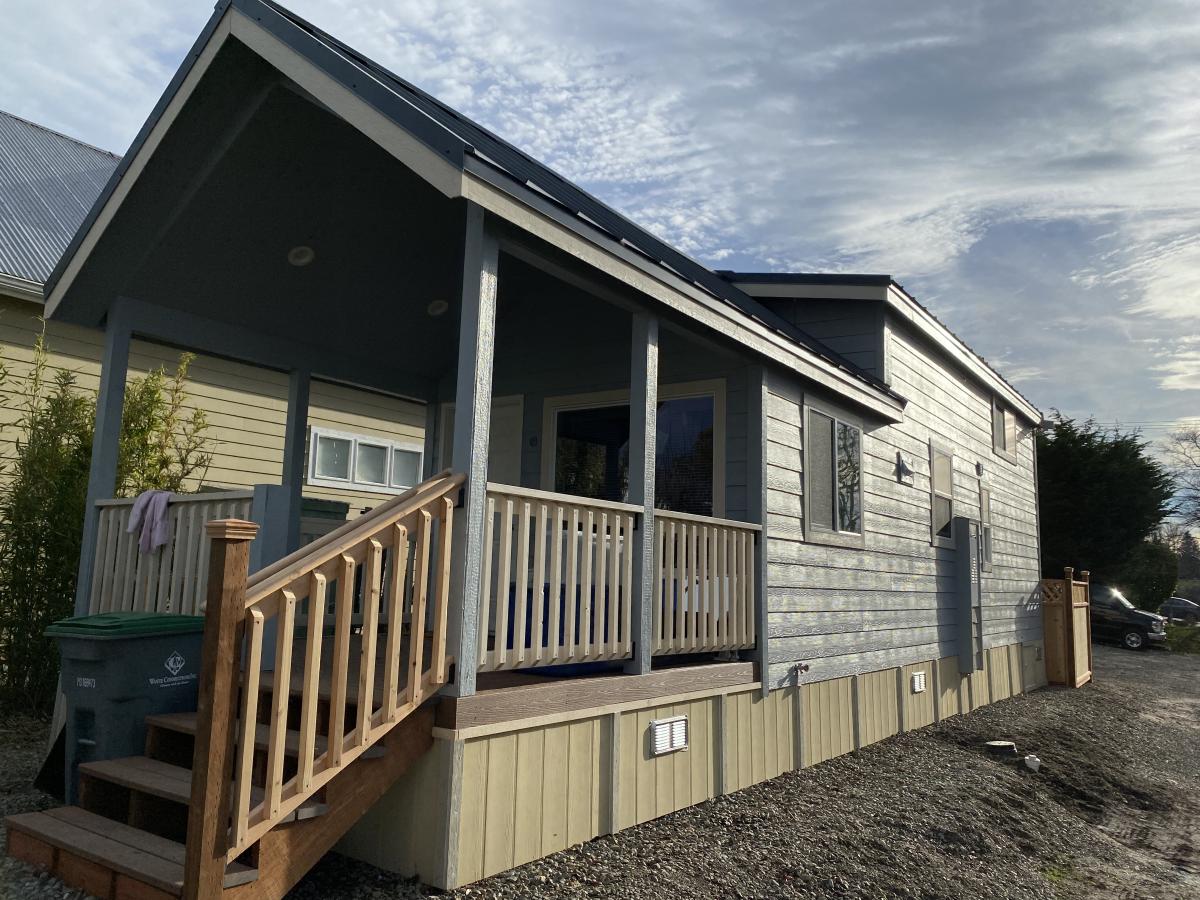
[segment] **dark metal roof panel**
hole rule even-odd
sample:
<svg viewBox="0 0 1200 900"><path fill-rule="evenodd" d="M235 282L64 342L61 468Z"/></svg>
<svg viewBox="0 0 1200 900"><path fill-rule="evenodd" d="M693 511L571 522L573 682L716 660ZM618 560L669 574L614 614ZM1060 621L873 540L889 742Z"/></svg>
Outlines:
<svg viewBox="0 0 1200 900"><path fill-rule="evenodd" d="M119 161L118 157L0 110L0 273L39 283L45 282Z"/></svg>
<svg viewBox="0 0 1200 900"><path fill-rule="evenodd" d="M862 286L888 286L894 282L890 275L872 274L835 274L768 272L739 272L727 270L718 270L718 275L732 283L759 284L804 284Z"/></svg>

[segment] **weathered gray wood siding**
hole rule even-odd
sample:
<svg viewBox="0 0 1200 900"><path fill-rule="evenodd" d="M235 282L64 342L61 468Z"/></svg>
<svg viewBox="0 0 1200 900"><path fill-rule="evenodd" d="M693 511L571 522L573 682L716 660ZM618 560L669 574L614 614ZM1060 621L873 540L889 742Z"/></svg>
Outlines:
<svg viewBox="0 0 1200 900"><path fill-rule="evenodd" d="M992 452L990 394L939 358L935 350L894 322L885 329L892 386L909 401L902 424L881 426L864 423L864 478L865 548L853 549L804 542L802 509L803 390L797 380L772 372L767 424L768 454L768 530L769 676L773 686L794 683L793 664L804 661L811 669L798 680L812 682L957 654L953 550L931 544L930 439L954 449L954 513L979 518L979 489L976 462L984 464L984 481L991 491L995 567L982 577L986 648L1041 638L1040 610L1035 603L1038 572L1032 437L1024 427L1015 465ZM899 484L894 474L897 450L905 454L916 473L913 485Z"/></svg>
<svg viewBox="0 0 1200 900"><path fill-rule="evenodd" d="M792 299L760 298L759 302L763 303L783 318L795 325L861 368L879 377L884 377L883 330L883 304L876 300L830 299Z"/></svg>

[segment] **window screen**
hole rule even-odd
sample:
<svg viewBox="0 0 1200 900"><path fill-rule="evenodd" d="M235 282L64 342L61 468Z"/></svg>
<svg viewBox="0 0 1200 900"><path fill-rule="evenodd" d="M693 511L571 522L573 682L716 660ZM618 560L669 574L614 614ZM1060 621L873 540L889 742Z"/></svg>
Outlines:
<svg viewBox="0 0 1200 900"><path fill-rule="evenodd" d="M836 425L837 443L837 510L839 531L857 533L861 531L861 442L859 429L838 421Z"/></svg>
<svg viewBox="0 0 1200 900"><path fill-rule="evenodd" d="M932 527L935 538L949 538L951 534L951 524L953 517L953 455L931 444L931 478L932 508Z"/></svg>
<svg viewBox="0 0 1200 900"><path fill-rule="evenodd" d="M808 509L811 526L832 530L834 521L833 460L833 419L813 411L809 418L808 453L807 458L810 469L809 487L810 495Z"/></svg>

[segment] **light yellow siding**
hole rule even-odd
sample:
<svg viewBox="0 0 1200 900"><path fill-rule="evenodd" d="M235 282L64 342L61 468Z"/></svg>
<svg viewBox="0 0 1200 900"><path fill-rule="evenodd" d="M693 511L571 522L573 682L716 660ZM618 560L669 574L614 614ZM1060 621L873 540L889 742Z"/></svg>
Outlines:
<svg viewBox="0 0 1200 900"><path fill-rule="evenodd" d="M1022 665L1024 690L1028 691L1043 687L1048 684L1045 662L1043 645L1042 641L1026 642L1022 646Z"/></svg>
<svg viewBox="0 0 1200 900"><path fill-rule="evenodd" d="M936 663L932 661L905 666L901 671L900 695L902 699L902 722L904 730L911 730L931 724L935 721L935 704L936 700L934 671ZM913 675L924 672L925 682L925 691L916 694L912 688Z"/></svg>
<svg viewBox="0 0 1200 900"><path fill-rule="evenodd" d="M945 657L937 661L938 673L938 718L942 719L959 714L967 710L967 692L968 682L960 674L957 657Z"/></svg>
<svg viewBox="0 0 1200 900"><path fill-rule="evenodd" d="M898 694L897 669L889 669L858 676L858 701L856 711L858 723L859 746L865 746L885 739L899 732Z"/></svg>
<svg viewBox="0 0 1200 900"><path fill-rule="evenodd" d="M602 794L607 790L611 760L606 716L465 741L463 750L462 795L458 824L459 828L457 882L462 885L590 839L601 833Z"/></svg>
<svg viewBox="0 0 1200 900"><path fill-rule="evenodd" d="M801 690L802 727L801 734L802 762L805 767L854 751L855 729L853 715L853 677L845 677L804 685Z"/></svg>
<svg viewBox="0 0 1200 900"><path fill-rule="evenodd" d="M707 800L722 791L731 792L840 755L891 736L1034 687L1038 682L1022 672L1036 652L1036 644L1015 644L988 650L986 669L960 679L957 656L775 690L764 700L756 687L645 707L637 706L551 725L473 736L467 731L462 739L461 801L455 823L457 848L438 887L453 889L605 833L629 827ZM650 721L680 715L689 716L689 749L655 757L649 749ZM360 843L348 845L347 852L405 873L413 872L411 838L383 840L398 862L389 865L385 851L363 856ZM926 691L913 694L910 679L918 670L926 673ZM412 797L389 794L390 811ZM371 819L383 828L387 818Z"/></svg>
<svg viewBox="0 0 1200 900"><path fill-rule="evenodd" d="M213 460L203 479L189 486L244 487L281 482L288 388L287 374L198 354L191 366L187 388L190 409L199 408L205 411ZM413 402L324 382L312 383L309 424L391 439L424 440L424 406ZM0 357L9 371L10 383L0 395L0 461L11 458L18 414L13 393L31 369L35 341L41 330L39 305L0 296ZM98 389L104 338L103 332L58 322L46 323L50 376L63 369L76 373L79 388L90 391ZM179 350L135 340L130 353L130 378L135 378L161 366L172 372L180 356ZM389 495L305 485L304 495L349 503L351 517Z"/></svg>
<svg viewBox="0 0 1200 900"><path fill-rule="evenodd" d="M716 795L716 711L719 698L705 699L620 713L617 829L644 822L706 800ZM680 715L688 715L689 745L687 750L656 756L650 752L650 721Z"/></svg>
<svg viewBox="0 0 1200 900"><path fill-rule="evenodd" d="M452 740L435 739L432 749L418 760L376 804L363 816L334 848L341 853L431 884L442 884L446 881L448 820L449 811L446 802L450 788L453 747Z"/></svg>
<svg viewBox="0 0 1200 900"><path fill-rule="evenodd" d="M724 730L724 788L726 792L739 790L798 767L795 712L797 688L783 688L774 691L765 699L758 690L728 695L726 699Z"/></svg>

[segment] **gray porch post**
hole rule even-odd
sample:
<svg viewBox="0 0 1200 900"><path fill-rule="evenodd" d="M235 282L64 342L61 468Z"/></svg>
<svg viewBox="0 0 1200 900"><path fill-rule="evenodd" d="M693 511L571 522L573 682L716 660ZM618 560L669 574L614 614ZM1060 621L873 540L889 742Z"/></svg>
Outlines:
<svg viewBox="0 0 1200 900"><path fill-rule="evenodd" d="M759 667L762 696L766 697L770 691L768 642L767 539L767 450L766 419L768 384L767 369L760 364L747 369L747 419L747 511L749 520L760 525L762 529L756 537L753 562L755 578L754 614L756 643L754 654Z"/></svg>
<svg viewBox="0 0 1200 900"><path fill-rule="evenodd" d="M451 461L453 472L466 474L462 507L455 513L452 550L451 597L460 605L456 614L452 613L450 643L455 661L455 679L448 689L456 696L469 696L475 692L479 640L478 621L484 530L498 267L498 242L486 225L483 209L468 201L466 218L454 430Z"/></svg>
<svg viewBox="0 0 1200 900"><path fill-rule="evenodd" d="M76 615L84 615L88 612L98 526L97 500L111 498L115 495L118 454L132 329L118 302L111 308L106 322L105 341L100 382L97 398L96 414L74 611Z"/></svg>
<svg viewBox="0 0 1200 900"><path fill-rule="evenodd" d="M305 370L298 369L290 371L282 482L287 492L286 554L297 549L300 544L305 455L307 440L307 424L310 401L311 373Z"/></svg>
<svg viewBox="0 0 1200 900"><path fill-rule="evenodd" d="M632 318L630 395L629 502L642 507L641 523L633 550L633 592L630 614L634 652L633 658L626 663L625 672L632 674L650 673L652 660L653 581L657 576L654 566L654 535L656 427L658 375L658 319L646 313L636 312Z"/></svg>

